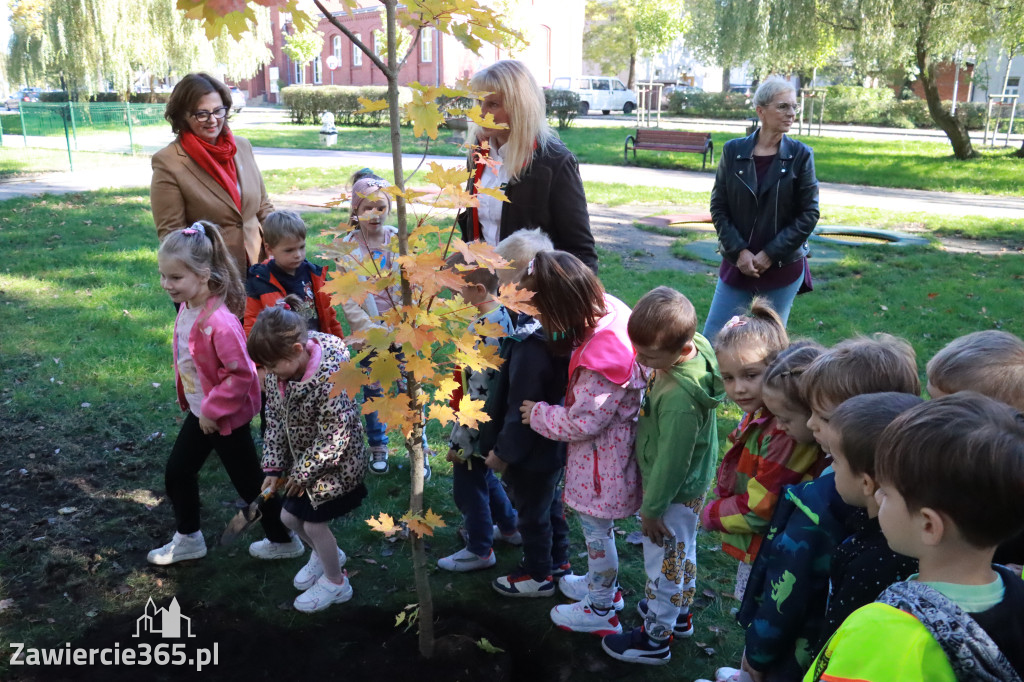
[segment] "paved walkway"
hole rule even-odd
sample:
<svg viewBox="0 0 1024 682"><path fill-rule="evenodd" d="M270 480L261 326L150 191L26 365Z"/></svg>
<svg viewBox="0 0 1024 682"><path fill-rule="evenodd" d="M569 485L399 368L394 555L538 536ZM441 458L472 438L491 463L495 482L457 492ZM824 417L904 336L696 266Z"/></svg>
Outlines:
<svg viewBox="0 0 1024 682"><path fill-rule="evenodd" d="M823 205L861 207L907 212L919 212L961 216L967 215L1024 220L1024 198L871 187L822 182L820 196ZM88 191L106 188L143 187L149 185L151 174L148 158L139 157L138 162L109 168L100 173L95 170L47 174L0 183L0 200L29 195ZM585 181L642 185L700 192L710 191L714 178L710 173L660 169L582 164L581 173ZM255 148L257 162L262 170L315 167L364 166L384 170L391 169L391 156L383 153L328 150L300 150L269 148ZM432 156L427 159L449 167L463 165L463 159L441 156ZM409 155L404 158L404 166L408 172L419 163L420 157Z"/></svg>

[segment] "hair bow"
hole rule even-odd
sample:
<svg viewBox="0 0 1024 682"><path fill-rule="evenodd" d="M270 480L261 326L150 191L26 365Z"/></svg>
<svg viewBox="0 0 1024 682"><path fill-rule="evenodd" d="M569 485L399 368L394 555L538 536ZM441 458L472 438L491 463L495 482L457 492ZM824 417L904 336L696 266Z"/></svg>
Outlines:
<svg viewBox="0 0 1024 682"><path fill-rule="evenodd" d="M198 233L204 236L206 235L205 227L201 223L197 221L192 224L192 226L183 230L183 234L190 236Z"/></svg>
<svg viewBox="0 0 1024 682"><path fill-rule="evenodd" d="M724 325L724 329L731 329L731 328L743 326L747 324L747 319L743 316L735 315Z"/></svg>
<svg viewBox="0 0 1024 682"><path fill-rule="evenodd" d="M532 276L534 273L535 260L531 259L527 265L526 272L527 275Z"/></svg>

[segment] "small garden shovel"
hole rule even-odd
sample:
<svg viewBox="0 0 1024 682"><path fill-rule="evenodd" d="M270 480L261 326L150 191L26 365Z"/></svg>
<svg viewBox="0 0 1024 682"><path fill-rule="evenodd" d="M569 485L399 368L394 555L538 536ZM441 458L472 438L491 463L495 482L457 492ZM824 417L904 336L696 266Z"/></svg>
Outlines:
<svg viewBox="0 0 1024 682"><path fill-rule="evenodd" d="M262 518L262 512L261 507L264 502L274 495L274 487L266 487L255 500L246 507L238 511L228 524L221 536L220 545L224 546L233 542L236 538Z"/></svg>

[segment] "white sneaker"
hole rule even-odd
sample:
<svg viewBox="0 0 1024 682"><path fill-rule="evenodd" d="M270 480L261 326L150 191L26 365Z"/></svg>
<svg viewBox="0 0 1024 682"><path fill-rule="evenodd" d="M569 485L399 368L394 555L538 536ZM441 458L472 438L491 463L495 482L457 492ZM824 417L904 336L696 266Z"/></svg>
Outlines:
<svg viewBox="0 0 1024 682"><path fill-rule="evenodd" d="M559 579L558 586L560 591L567 597L575 601L581 601L589 596L589 592L588 575L582 575L566 574ZM616 584L615 591L613 597L613 605L615 610L619 611L623 610L625 605L623 595L620 587Z"/></svg>
<svg viewBox="0 0 1024 682"><path fill-rule="evenodd" d="M207 552L205 541L200 530L198 538L194 538L175 532L172 541L159 548L150 551L146 557L149 562L156 565L169 565L181 561L203 558Z"/></svg>
<svg viewBox="0 0 1024 682"><path fill-rule="evenodd" d="M388 460L389 456L388 448L385 444L378 446L373 446L369 447L370 455L369 469L371 473L378 474L387 474L390 468Z"/></svg>
<svg viewBox="0 0 1024 682"><path fill-rule="evenodd" d="M353 590L349 580L346 574L342 584L337 585L328 580L326 576L321 576L312 587L306 590L294 600L293 605L297 610L308 613L320 611L325 609L334 603L345 603L353 597Z"/></svg>
<svg viewBox="0 0 1024 682"><path fill-rule="evenodd" d="M552 621L559 627L565 630L584 633L591 633L603 636L622 633L622 628L615 610L611 608L602 616L594 610L588 597L583 600L570 604L557 606L551 609L550 616Z"/></svg>
<svg viewBox="0 0 1024 682"><path fill-rule="evenodd" d="M324 567L317 552L313 551L307 564L302 567L293 579L293 584L295 588L303 591L311 588L324 573ZM338 547L339 566L343 568L347 561L347 555Z"/></svg>
<svg viewBox="0 0 1024 682"><path fill-rule="evenodd" d="M292 533L290 542L280 543L273 542L266 538L262 540L254 542L249 546L249 552L251 556L261 559L269 560L278 559L287 559L302 556L305 552L305 547L297 534Z"/></svg>
<svg viewBox="0 0 1024 682"><path fill-rule="evenodd" d="M440 558L437 562L438 567L444 570L456 572L468 572L493 567L496 563L496 558L492 548L485 559L471 552L467 547L457 552L446 557Z"/></svg>

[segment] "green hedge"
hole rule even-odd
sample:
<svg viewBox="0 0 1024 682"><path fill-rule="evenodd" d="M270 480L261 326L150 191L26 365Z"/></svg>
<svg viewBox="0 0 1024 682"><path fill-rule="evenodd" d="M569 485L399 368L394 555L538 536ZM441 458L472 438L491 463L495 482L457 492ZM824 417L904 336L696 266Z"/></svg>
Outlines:
<svg viewBox="0 0 1024 682"><path fill-rule="evenodd" d="M547 89L544 91L545 97L546 113L549 118L557 118L559 130L570 128L578 113L580 100L579 94L569 90L559 89Z"/></svg>
<svg viewBox="0 0 1024 682"><path fill-rule="evenodd" d="M678 91L671 93L668 108L670 113L706 118L735 119L747 119L756 115L749 97L738 93L686 93Z"/></svg>
<svg viewBox="0 0 1024 682"><path fill-rule="evenodd" d="M281 89L282 102L289 109L292 121L296 123L319 123L321 114L329 111L335 114L336 124L355 125L382 125L387 119L387 110L364 114L354 113L363 107L358 102L359 96L371 100L385 99L387 95L387 86L335 86L293 85ZM399 100L402 105L412 99L412 91L406 87L399 87Z"/></svg>

